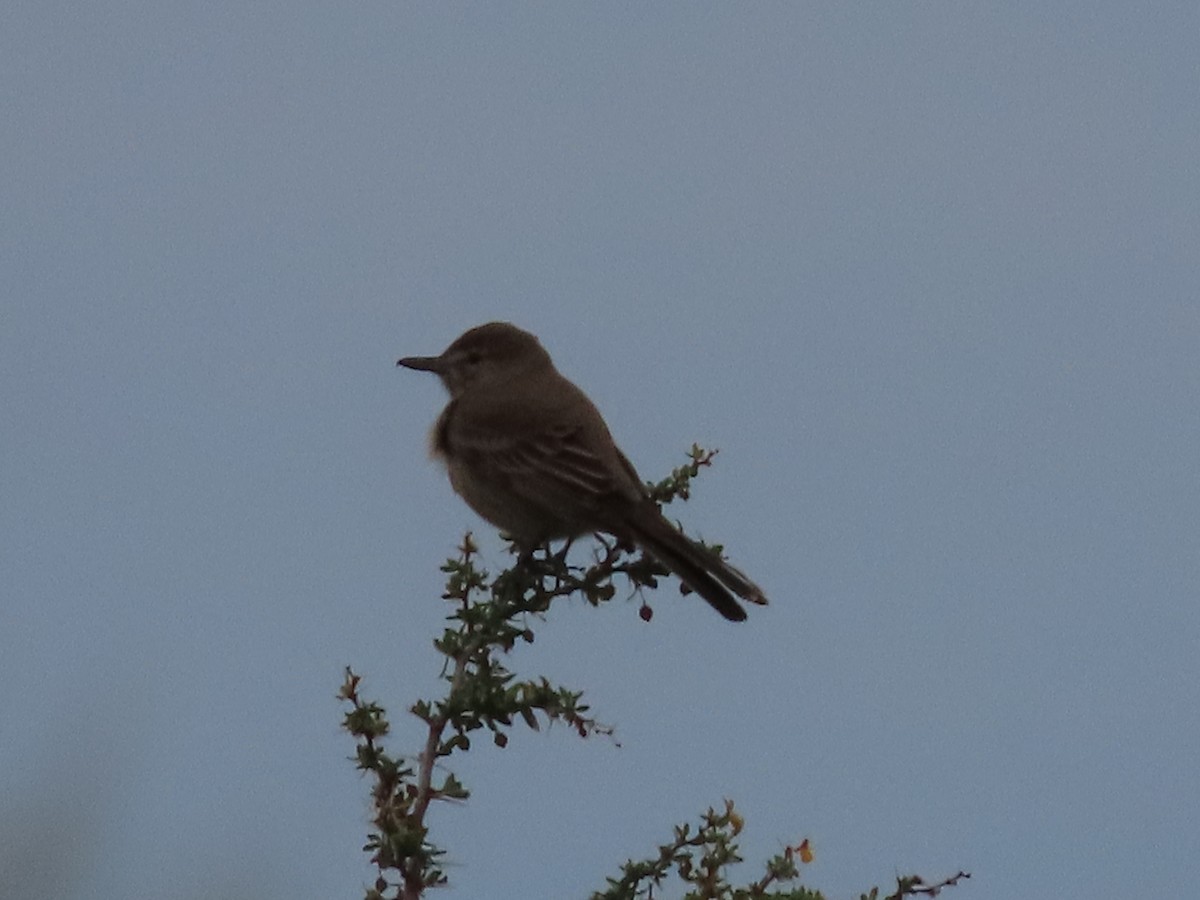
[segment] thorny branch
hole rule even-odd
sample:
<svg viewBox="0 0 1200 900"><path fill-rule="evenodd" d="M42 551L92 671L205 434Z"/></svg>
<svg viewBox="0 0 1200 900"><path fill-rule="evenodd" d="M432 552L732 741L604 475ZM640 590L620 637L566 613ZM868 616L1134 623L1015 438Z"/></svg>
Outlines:
<svg viewBox="0 0 1200 900"><path fill-rule="evenodd" d="M343 725L356 739L355 765L373 777L373 828L364 847L379 872L365 900L421 900L427 889L447 883L440 861L446 852L428 840L427 816L434 801L464 801L470 794L452 772L437 780L438 761L471 748L471 733L487 728L495 745L504 748L515 719L538 731L539 715L549 723L564 721L581 737L612 734L612 729L587 716L581 693L551 684L546 678L519 680L503 664L517 644L535 640L528 619L544 616L555 598L578 594L595 606L615 597L614 577L622 576L638 593L669 573L656 560L602 536L590 566L568 564L569 542L558 551L524 552L513 546L517 561L493 579L476 565L477 547L467 533L455 556L441 567L448 577L443 598L452 605L447 627L433 645L444 658L441 676L448 686L442 700L418 700L408 710L427 726L422 749L415 757L390 756L381 744L391 729L383 706L361 698L361 678L348 667L339 697L350 705ZM620 879L608 879L608 891L592 895L594 900L652 900L655 890L670 874L692 887L688 898L823 900L821 893L802 887L767 892L798 877L798 865L812 860L807 840L767 861L765 875L743 888L733 888L726 879L727 868L741 862L736 841L744 822L729 800L722 811L708 810L693 834L690 825L676 826L675 839L650 860L624 865ZM690 482L716 455L693 445L687 464L647 490L658 503L689 498ZM970 875L961 872L939 883L927 884L916 876L897 879L897 891L885 900L920 894L932 896ZM640 615L648 621L653 613L643 598ZM879 900L877 887L862 900Z"/></svg>

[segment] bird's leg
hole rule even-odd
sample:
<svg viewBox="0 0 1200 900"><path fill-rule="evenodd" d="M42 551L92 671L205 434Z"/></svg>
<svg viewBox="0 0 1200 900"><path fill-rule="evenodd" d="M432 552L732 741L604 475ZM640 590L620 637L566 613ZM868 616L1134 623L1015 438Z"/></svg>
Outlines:
<svg viewBox="0 0 1200 900"><path fill-rule="evenodd" d="M562 549L558 553L551 555L549 549L549 543L546 544L547 554L547 559L552 559L561 567L565 568L567 555L574 541L574 537L567 537L564 542Z"/></svg>
<svg viewBox="0 0 1200 900"><path fill-rule="evenodd" d="M632 555L632 553L638 549L637 545L633 541L628 538L624 538L617 536L615 547L624 553Z"/></svg>

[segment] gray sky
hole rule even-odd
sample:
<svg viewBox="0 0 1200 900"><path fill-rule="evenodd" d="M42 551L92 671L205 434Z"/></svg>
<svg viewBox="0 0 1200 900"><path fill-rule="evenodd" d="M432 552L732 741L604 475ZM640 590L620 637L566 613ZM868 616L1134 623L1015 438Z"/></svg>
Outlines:
<svg viewBox="0 0 1200 900"><path fill-rule="evenodd" d="M454 498L423 444L444 397L434 379L392 368L397 355L436 353L467 326L503 318L536 331L564 371L591 394L644 477L661 478L695 440L723 451L680 515L691 532L722 543L773 599L738 627L667 585L647 626L631 602L558 608L512 666L585 689L598 717L617 726L621 748L554 729L471 754L456 769L474 797L431 818L458 897L581 897L724 796L745 812L744 855L755 863L806 835L817 849L808 883L844 898L903 872L975 874L956 898L1184 896L1200 881L1200 466L1200 115L1200 14L1194 4L521 5L17 3L0 26L2 188L0 350L0 872L7 898L353 898L372 875L362 854L368 787L353 771L334 693L347 663L395 716L394 749L416 751L420 732L401 710L435 688L442 560L473 527L493 568L505 563L496 537Z"/></svg>

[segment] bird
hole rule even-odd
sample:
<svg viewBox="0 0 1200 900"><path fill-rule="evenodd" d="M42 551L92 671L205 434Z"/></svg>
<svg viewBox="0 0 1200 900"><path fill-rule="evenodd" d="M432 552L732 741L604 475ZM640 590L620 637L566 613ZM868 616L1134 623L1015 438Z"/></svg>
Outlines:
<svg viewBox="0 0 1200 900"><path fill-rule="evenodd" d="M748 615L737 599L764 606L767 602L763 591L740 570L684 534L665 517L635 469L616 444L603 417L587 395L559 372L536 336L508 322L492 322L469 329L437 356L411 356L398 359L397 366L437 374L451 397L430 432L430 455L445 464L453 490L479 515L524 548L598 532L610 534L623 544L635 544L665 567L729 621L744 621Z"/></svg>

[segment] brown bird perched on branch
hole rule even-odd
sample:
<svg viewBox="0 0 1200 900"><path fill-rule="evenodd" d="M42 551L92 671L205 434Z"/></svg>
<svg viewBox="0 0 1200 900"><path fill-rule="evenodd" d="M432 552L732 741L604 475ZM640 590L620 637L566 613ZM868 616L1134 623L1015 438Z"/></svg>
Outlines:
<svg viewBox="0 0 1200 900"><path fill-rule="evenodd" d="M682 533L665 518L627 458L616 445L599 411L582 391L558 372L537 337L508 323L494 322L468 330L437 357L402 357L397 365L437 374L452 397L434 427L431 440L434 455L446 464L453 488L475 512L529 549L549 540L602 531L643 548L728 620L743 621L747 615L733 595L751 603L766 604L764 592L740 571Z"/></svg>

